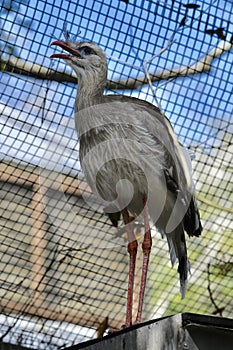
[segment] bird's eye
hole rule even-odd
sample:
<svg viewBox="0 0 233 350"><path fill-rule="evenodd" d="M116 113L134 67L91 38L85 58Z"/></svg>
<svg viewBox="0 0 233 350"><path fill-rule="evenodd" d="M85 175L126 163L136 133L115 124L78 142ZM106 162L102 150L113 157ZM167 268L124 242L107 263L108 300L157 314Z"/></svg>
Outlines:
<svg viewBox="0 0 233 350"><path fill-rule="evenodd" d="M82 52L80 53L87 56L88 55L96 55L96 52L91 48L87 46L83 46L85 47L82 47L80 51Z"/></svg>

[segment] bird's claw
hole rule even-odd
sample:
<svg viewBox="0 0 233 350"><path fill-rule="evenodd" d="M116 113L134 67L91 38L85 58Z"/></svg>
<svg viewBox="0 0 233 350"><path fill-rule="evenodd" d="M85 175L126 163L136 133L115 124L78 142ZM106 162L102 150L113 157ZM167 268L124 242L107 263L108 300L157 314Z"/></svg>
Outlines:
<svg viewBox="0 0 233 350"><path fill-rule="evenodd" d="M117 329L119 328L109 328L108 333L108 335L116 333L122 330L127 328L125 324L124 324L120 327L122 328Z"/></svg>

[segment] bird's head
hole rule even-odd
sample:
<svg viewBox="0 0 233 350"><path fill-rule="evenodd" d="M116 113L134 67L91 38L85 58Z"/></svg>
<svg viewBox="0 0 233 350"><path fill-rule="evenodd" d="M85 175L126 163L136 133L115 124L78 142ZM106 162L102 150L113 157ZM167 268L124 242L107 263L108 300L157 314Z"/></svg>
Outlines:
<svg viewBox="0 0 233 350"><path fill-rule="evenodd" d="M85 85L85 81L88 84L94 83L98 84L102 83L106 83L107 75L107 63L106 56L104 52L100 47L95 44L91 42L84 42L62 41L58 40L51 43L51 45L56 45L60 47L68 53L66 54L62 53L54 54L49 57L54 58L61 58L75 70L78 80L78 82Z"/></svg>

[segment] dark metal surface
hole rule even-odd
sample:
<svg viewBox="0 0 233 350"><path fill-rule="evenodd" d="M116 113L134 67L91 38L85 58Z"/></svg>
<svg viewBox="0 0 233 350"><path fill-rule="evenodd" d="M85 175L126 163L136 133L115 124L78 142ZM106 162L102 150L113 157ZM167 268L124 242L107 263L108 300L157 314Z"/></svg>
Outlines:
<svg viewBox="0 0 233 350"><path fill-rule="evenodd" d="M94 350L118 350L122 349L127 350L179 350L183 349L192 350L232 350L233 338L233 320L224 318L186 313L151 321L122 330L117 333L107 336L101 339L92 340L69 348L66 350L77 350L81 349Z"/></svg>

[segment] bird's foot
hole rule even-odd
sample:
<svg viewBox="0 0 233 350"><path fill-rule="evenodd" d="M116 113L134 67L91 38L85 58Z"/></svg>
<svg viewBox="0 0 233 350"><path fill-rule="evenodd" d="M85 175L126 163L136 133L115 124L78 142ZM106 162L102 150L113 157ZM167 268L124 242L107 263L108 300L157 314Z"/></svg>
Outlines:
<svg viewBox="0 0 233 350"><path fill-rule="evenodd" d="M109 334L113 334L118 332L128 327L125 326L127 325L122 325L120 329L116 328L109 328L108 333Z"/></svg>

